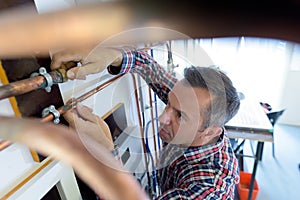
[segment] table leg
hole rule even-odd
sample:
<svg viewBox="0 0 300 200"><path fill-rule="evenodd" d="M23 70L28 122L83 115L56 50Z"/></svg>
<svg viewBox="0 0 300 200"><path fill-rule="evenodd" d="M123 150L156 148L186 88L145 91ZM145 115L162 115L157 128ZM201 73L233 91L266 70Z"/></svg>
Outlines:
<svg viewBox="0 0 300 200"><path fill-rule="evenodd" d="M261 149L258 155L258 160L261 161L262 159L263 152L264 148L264 142L260 142L261 144ZM259 143L259 142L258 141L258 143Z"/></svg>
<svg viewBox="0 0 300 200"><path fill-rule="evenodd" d="M264 142L260 142L260 140L257 145L256 153L254 162L252 174L250 184L248 198L248 200L251 200L252 199L252 195L254 187L255 178L257 169L258 163L261 159L262 153Z"/></svg>

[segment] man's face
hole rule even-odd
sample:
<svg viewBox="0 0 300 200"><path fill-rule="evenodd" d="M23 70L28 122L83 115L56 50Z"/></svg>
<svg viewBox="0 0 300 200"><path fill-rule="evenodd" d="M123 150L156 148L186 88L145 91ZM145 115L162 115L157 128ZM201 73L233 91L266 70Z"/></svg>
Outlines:
<svg viewBox="0 0 300 200"><path fill-rule="evenodd" d="M183 81L178 81L172 90L169 94L169 101L163 113L159 116L160 128L160 136L163 141L168 143L179 144L183 144L189 146L194 144L195 137L202 131L203 115L202 117L200 113L209 105L210 101L210 96L208 91L204 89L191 87L187 85L183 84Z"/></svg>

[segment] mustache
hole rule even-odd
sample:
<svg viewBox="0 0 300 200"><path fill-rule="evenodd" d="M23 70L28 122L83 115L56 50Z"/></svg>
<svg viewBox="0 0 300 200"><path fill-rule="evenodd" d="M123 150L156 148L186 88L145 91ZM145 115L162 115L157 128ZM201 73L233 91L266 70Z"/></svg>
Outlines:
<svg viewBox="0 0 300 200"><path fill-rule="evenodd" d="M159 128L159 132L161 132L162 131L167 133L171 136L173 136L174 135L172 130L165 125L161 124L160 124Z"/></svg>

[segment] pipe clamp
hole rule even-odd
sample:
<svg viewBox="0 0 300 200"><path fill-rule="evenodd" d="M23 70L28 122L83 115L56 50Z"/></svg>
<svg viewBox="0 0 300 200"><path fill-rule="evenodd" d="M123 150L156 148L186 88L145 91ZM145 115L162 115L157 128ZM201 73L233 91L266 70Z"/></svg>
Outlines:
<svg viewBox="0 0 300 200"><path fill-rule="evenodd" d="M53 123L54 122L56 124L58 124L60 121L59 116L60 118L60 114L58 110L57 111L54 105L50 105L50 106L44 109L43 109L42 113L42 117L44 117L48 115L50 112L54 117Z"/></svg>

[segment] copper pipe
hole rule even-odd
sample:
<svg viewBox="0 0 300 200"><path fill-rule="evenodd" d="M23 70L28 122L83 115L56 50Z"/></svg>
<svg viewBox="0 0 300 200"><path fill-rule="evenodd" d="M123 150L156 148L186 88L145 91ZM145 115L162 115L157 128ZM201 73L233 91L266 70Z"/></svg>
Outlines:
<svg viewBox="0 0 300 200"><path fill-rule="evenodd" d="M2 86L0 86L0 100L14 96L16 96L30 92L39 89L43 89L47 87L47 80L43 77L45 76L36 76L30 78L18 81L13 82ZM63 78L61 74L57 71L53 71L49 72L49 74L52 78L53 84L63 83Z"/></svg>
<svg viewBox="0 0 300 200"><path fill-rule="evenodd" d="M1 86L0 87L0 100L14 96L16 96L41 88L47 84L44 77L42 76L38 76L34 77L26 79L19 81L14 82Z"/></svg>
<svg viewBox="0 0 300 200"><path fill-rule="evenodd" d="M16 96L30 92L39 89L43 89L47 87L48 83L45 77L41 75L36 76L28 78L23 80L17 81L1 86L0 87L0 100L14 96ZM52 80L52 84L56 84L61 83L67 81L66 71L71 68L76 66L77 64L73 62L69 62L67 63L62 65L59 69L51 71L48 73Z"/></svg>
<svg viewBox="0 0 300 200"><path fill-rule="evenodd" d="M102 90L102 89L106 87L116 80L123 76L125 74L120 74L116 76L100 85L84 94L77 98L73 99L71 100L73 101L68 102L63 106L57 109L58 113L59 111L60 115L62 115L69 110L73 109L76 105L77 103L81 102L86 99L98 92ZM41 122L48 122L53 120L54 118L53 114L49 113L51 114L49 114L41 119Z"/></svg>
<svg viewBox="0 0 300 200"><path fill-rule="evenodd" d="M0 142L0 151L8 147L8 145L9 147L11 143L9 142L11 141L3 140L1 141Z"/></svg>
<svg viewBox="0 0 300 200"><path fill-rule="evenodd" d="M74 99L70 102L63 106L57 109L60 114L61 115L62 115L69 110L73 109L76 105L77 103L81 102L86 99L98 92L109 85L113 82L122 77L125 74L120 74L116 76L100 85L84 94L79 97ZM0 151L10 146L11 142L4 140L2 141L0 141ZM53 120L54 118L53 114L49 113L51 114L49 114L41 119L40 122L49 122Z"/></svg>
<svg viewBox="0 0 300 200"><path fill-rule="evenodd" d="M149 168L148 166L146 147L144 137L144 132L142 124L141 114L140 114L141 112L138 100L139 99L138 97L137 86L135 76L132 72L132 77L134 85L134 89L136 102L138 115L139 123L140 127L141 139L143 150L145 156L144 157L145 162L147 171L146 173L147 175L148 185L151 185L149 172Z"/></svg>
<svg viewBox="0 0 300 200"><path fill-rule="evenodd" d="M155 159L156 163L158 159L158 154L159 152L157 150L156 143L157 145L156 141L156 137L155 130L154 121L153 106L153 102L151 93L151 89L152 88L148 87L149 99L150 106L150 110L152 122L152 131L154 143Z"/></svg>

